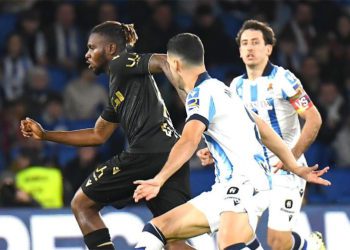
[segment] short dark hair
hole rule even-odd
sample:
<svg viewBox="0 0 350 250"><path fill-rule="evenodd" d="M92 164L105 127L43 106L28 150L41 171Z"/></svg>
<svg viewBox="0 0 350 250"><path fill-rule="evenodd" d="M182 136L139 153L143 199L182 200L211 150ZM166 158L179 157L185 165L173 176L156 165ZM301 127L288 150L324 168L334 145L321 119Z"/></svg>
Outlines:
<svg viewBox="0 0 350 250"><path fill-rule="evenodd" d="M240 42L242 34L245 30L251 29L260 31L262 32L265 43L266 44L268 44L274 46L276 42L276 40L274 32L270 26L266 23L251 19L244 22L236 37L236 42L240 47Z"/></svg>
<svg viewBox="0 0 350 250"><path fill-rule="evenodd" d="M120 51L124 50L127 46L134 46L138 38L133 24L126 24L115 21L107 21L95 26L91 31L90 34L95 33L99 34L106 37L112 41L110 42L112 42L116 43Z"/></svg>
<svg viewBox="0 0 350 250"><path fill-rule="evenodd" d="M188 63L193 65L204 64L204 48L202 42L198 36L191 33L182 33L177 35L176 35L170 39L167 45L167 49L168 53L174 54L179 56Z"/></svg>

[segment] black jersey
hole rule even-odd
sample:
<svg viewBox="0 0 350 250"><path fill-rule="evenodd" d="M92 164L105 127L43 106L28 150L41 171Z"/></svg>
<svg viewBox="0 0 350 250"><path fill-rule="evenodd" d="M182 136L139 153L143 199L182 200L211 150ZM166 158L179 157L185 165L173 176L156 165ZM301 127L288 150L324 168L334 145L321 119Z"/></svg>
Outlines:
<svg viewBox="0 0 350 250"><path fill-rule="evenodd" d="M169 152L179 136L173 126L168 112L155 81L149 72L148 65L151 54L144 54L144 55L133 53L123 52L111 61L109 67L110 75L109 93L110 101L100 117L110 122L120 123L127 137L129 144L127 152L136 153L144 153Z"/></svg>

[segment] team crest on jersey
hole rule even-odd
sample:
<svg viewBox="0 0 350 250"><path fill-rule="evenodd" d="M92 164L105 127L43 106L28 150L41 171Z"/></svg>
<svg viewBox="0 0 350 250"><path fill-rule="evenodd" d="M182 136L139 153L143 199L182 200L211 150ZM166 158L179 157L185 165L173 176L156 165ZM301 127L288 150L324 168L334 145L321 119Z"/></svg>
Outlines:
<svg viewBox="0 0 350 250"><path fill-rule="evenodd" d="M269 83L267 89L267 91L272 91L273 89L273 84L271 83Z"/></svg>

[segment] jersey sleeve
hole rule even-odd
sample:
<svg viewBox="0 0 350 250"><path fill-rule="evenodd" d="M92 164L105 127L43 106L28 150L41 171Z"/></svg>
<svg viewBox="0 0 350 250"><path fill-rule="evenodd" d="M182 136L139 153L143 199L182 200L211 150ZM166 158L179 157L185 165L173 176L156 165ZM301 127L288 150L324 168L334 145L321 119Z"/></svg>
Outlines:
<svg viewBox="0 0 350 250"><path fill-rule="evenodd" d="M112 60L110 64L110 70L111 74L121 75L125 76L134 75L151 74L149 72L149 68L148 66L150 58L152 54L144 54L130 53L126 52L128 53L122 53L119 55L115 56Z"/></svg>
<svg viewBox="0 0 350 250"><path fill-rule="evenodd" d="M280 74L281 79L277 81L280 81L282 90L282 94L283 98L287 100L292 97L298 94L303 88L300 81L293 73L288 70L284 70L284 72Z"/></svg>
<svg viewBox="0 0 350 250"><path fill-rule="evenodd" d="M197 87L192 90L188 95L186 101L186 107L187 117L186 122L190 121L191 120L198 120L202 122L206 127L206 131L215 114L215 107L212 95L210 93L207 88L205 89L201 89Z"/></svg>
<svg viewBox="0 0 350 250"><path fill-rule="evenodd" d="M236 93L241 99L243 94L242 91L243 93L243 80L242 76L237 76L239 77L235 77L230 84L230 86L229 86L232 92Z"/></svg>
<svg viewBox="0 0 350 250"><path fill-rule="evenodd" d="M119 121L115 112L114 109L110 103L108 103L108 104L104 109L101 115L102 118L107 121L113 123L117 123L121 122Z"/></svg>
<svg viewBox="0 0 350 250"><path fill-rule="evenodd" d="M294 74L287 70L284 73L282 84L282 94L283 98L289 101L294 108L298 113L301 113L313 106L313 104L310 98L305 91L300 81Z"/></svg>

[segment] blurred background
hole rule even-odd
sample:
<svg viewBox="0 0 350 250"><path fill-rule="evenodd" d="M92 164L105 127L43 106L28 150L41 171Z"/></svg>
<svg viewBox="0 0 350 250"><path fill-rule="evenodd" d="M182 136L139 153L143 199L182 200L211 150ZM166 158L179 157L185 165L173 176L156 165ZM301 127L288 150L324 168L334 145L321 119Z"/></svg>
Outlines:
<svg viewBox="0 0 350 250"><path fill-rule="evenodd" d="M270 61L288 69L298 77L322 115L323 123L317 139L306 154L309 165L317 163L322 167L330 165L332 170L325 176L334 183L330 188L309 185L305 195L306 212L312 206L322 209L330 208L337 211L342 207L347 215L350 211L350 112L350 0L317 0L299 1L267 0L263 1L243 0L195 0L191 1L131 0L105 1L91 0L51 1L29 0L0 0L0 204L0 208L28 207L57 209L67 207L74 193L97 164L122 151L127 144L122 130L118 130L105 145L95 148L75 148L48 142L42 142L23 138L19 129L20 120L28 116L39 121L46 130L68 130L92 127L108 99L108 77L104 75L95 76L87 67L84 58L89 31L94 25L107 20L115 20L126 23L134 23L139 39L134 49L138 53L165 53L168 39L180 32L191 32L197 34L204 43L207 69L212 76L229 84L235 76L242 74L244 66L240 59L234 38L244 20L252 18L268 22L276 33L277 43ZM181 131L185 117L185 111L175 92L163 75L157 75L156 79L176 128ZM202 168L194 157L191 161L193 196L209 188L213 182L213 168ZM0 230L0 250L10 245L3 241ZM10 210L0 210L0 214L6 214ZM318 230L326 231L323 224Z"/></svg>

